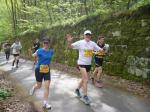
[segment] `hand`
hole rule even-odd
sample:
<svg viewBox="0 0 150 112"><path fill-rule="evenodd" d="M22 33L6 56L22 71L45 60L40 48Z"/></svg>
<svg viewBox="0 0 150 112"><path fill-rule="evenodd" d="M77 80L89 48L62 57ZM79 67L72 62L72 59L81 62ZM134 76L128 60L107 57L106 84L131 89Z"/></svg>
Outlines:
<svg viewBox="0 0 150 112"><path fill-rule="evenodd" d="M95 55L99 53L97 51L93 51L93 55L94 53Z"/></svg>
<svg viewBox="0 0 150 112"><path fill-rule="evenodd" d="M72 38L71 34L67 34L66 37L67 41L70 42L73 40L73 36Z"/></svg>

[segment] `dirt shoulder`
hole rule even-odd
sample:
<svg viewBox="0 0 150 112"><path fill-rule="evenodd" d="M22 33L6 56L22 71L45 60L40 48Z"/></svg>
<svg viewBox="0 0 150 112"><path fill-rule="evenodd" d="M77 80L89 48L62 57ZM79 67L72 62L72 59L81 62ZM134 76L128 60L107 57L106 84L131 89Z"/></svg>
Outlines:
<svg viewBox="0 0 150 112"><path fill-rule="evenodd" d="M110 85L108 86L113 86L119 88L123 90L139 96L150 99L150 85L142 85L141 83L128 80L123 79L115 76L107 76L109 75L104 74L102 80L105 86ZM76 67L70 67L66 65L58 64L60 63L52 63L51 68L54 69L55 69L68 73L78 77L80 76L80 74Z"/></svg>
<svg viewBox="0 0 150 112"><path fill-rule="evenodd" d="M17 81L9 76L9 74L5 72L0 70L0 112L39 112L40 109L37 109L37 106L34 105L33 100L35 100L30 97L30 96L25 93L27 93L23 88L22 89L20 84L17 84Z"/></svg>

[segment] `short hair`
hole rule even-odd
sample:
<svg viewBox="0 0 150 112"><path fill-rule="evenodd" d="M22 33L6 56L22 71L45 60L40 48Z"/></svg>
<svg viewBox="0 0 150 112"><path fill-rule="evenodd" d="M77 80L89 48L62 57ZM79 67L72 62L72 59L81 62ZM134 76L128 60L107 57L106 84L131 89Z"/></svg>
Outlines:
<svg viewBox="0 0 150 112"><path fill-rule="evenodd" d="M103 35L99 36L98 35L98 39L105 38L105 36L101 36Z"/></svg>

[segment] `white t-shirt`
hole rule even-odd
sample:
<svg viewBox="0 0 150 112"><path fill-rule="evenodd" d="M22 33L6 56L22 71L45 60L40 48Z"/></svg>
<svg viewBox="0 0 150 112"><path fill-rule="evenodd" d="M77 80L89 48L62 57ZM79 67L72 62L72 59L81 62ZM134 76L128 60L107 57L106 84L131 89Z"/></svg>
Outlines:
<svg viewBox="0 0 150 112"><path fill-rule="evenodd" d="M20 54L20 51L22 47L20 41L17 45L17 43L13 43L12 47L11 45L12 50L12 54Z"/></svg>
<svg viewBox="0 0 150 112"><path fill-rule="evenodd" d="M79 56L77 64L78 62L78 65L91 65L92 58L93 54L93 51L98 51L102 49L94 42L92 41L87 42L84 38L84 40L81 40L74 43L72 45L74 49L78 49L79 51Z"/></svg>

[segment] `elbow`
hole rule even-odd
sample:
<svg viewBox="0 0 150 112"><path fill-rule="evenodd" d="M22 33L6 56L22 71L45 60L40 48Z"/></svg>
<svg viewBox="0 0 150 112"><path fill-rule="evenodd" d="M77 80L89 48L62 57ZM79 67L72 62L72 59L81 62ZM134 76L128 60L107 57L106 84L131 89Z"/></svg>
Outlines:
<svg viewBox="0 0 150 112"><path fill-rule="evenodd" d="M32 57L35 57L35 54L32 54Z"/></svg>

